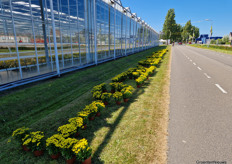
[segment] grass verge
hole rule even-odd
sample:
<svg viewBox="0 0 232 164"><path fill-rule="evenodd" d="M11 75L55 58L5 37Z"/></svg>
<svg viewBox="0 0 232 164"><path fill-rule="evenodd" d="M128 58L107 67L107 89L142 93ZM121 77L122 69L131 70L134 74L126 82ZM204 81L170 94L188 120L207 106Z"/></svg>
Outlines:
<svg viewBox="0 0 232 164"><path fill-rule="evenodd" d="M156 76L150 78L150 80L142 89L136 90L136 92L128 103L118 107L112 103L102 114L101 118L98 118L93 122L88 125L88 129L82 132L81 138L85 137L90 143L93 150L93 159L94 163L166 163L166 141L168 113L168 108L169 68L170 70L169 62L170 50L165 56L161 67L157 69ZM136 65L139 60L143 59L157 49L157 48L148 51L117 60L113 62L103 64L99 66L80 71L55 80L50 80L38 85L9 94L0 98L6 103L13 105L12 101L17 100L16 98L26 100L26 102L22 101L21 109L14 101L17 110L25 111L22 113L18 112L21 118L15 120L8 117L11 122L12 128L16 128L14 125L20 126L25 125L37 130L42 130L49 136L55 133L58 126L66 123L69 118L75 116L77 112L92 101L90 91L93 86L103 82L109 82L112 77ZM6 134L0 145L0 159L6 163L61 163L65 160L52 161L47 154L40 158L33 157L32 153L28 153L22 152L20 146L17 146L13 143L6 144L6 138L9 136ZM8 114L13 116L14 109L9 108ZM135 82L131 80L126 83L135 87ZM28 108L28 102L36 100L40 98L37 103L30 103ZM54 100L51 103L48 99Z"/></svg>
<svg viewBox="0 0 232 164"><path fill-rule="evenodd" d="M232 51L231 50L227 50L219 49L211 47L207 47L207 45L196 45L192 44L194 45L189 45L187 46L192 46L193 47L205 49L214 51L226 54L228 54L232 55Z"/></svg>

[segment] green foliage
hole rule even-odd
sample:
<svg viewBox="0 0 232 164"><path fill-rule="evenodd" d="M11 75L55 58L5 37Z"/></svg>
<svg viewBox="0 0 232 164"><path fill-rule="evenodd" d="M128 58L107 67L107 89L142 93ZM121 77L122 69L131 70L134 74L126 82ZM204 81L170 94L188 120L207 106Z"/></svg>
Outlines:
<svg viewBox="0 0 232 164"><path fill-rule="evenodd" d="M137 80L136 78L136 84L138 85L142 85L147 78L145 75L141 75Z"/></svg>
<svg viewBox="0 0 232 164"><path fill-rule="evenodd" d="M131 86L130 86L123 88L121 92L123 94L123 98L128 98L132 96L132 91L135 89Z"/></svg>
<svg viewBox="0 0 232 164"><path fill-rule="evenodd" d="M199 28L194 26L191 24L191 20L189 20L185 25L183 28L182 34L181 34L183 42L184 41L188 40L187 41L194 39L193 40L199 37L200 33L199 32Z"/></svg>
<svg viewBox="0 0 232 164"><path fill-rule="evenodd" d="M224 37L223 35L222 42L224 42L225 44L228 43L229 43L229 37L230 36L226 35Z"/></svg>
<svg viewBox="0 0 232 164"><path fill-rule="evenodd" d="M30 129L25 127L21 127L23 128L19 128L14 131L12 135L13 139L15 139L19 142L21 143L23 138L26 137L24 136L30 133Z"/></svg>
<svg viewBox="0 0 232 164"><path fill-rule="evenodd" d="M99 91L104 92L106 89L106 83L102 83L102 84L94 86L91 92L92 93L97 92L95 91Z"/></svg>
<svg viewBox="0 0 232 164"><path fill-rule="evenodd" d="M134 77L133 76L133 72L137 69L135 68L129 68L126 73L128 74L126 75L130 78Z"/></svg>
<svg viewBox="0 0 232 164"><path fill-rule="evenodd" d="M121 82L125 80L126 80L127 76L127 72L124 72L118 75L113 78L112 77L112 82Z"/></svg>
<svg viewBox="0 0 232 164"><path fill-rule="evenodd" d="M176 31L175 32L176 28L175 13L174 9L169 9L167 14L165 20L163 27L163 31L161 32L163 32L162 37L164 39L169 39L173 40L175 35L173 35Z"/></svg>
<svg viewBox="0 0 232 164"><path fill-rule="evenodd" d="M46 150L47 150L49 155L55 155L59 153L60 151L60 145L61 143L64 139L62 135L60 134L54 134L53 136L49 137L46 141Z"/></svg>
<svg viewBox="0 0 232 164"><path fill-rule="evenodd" d="M224 39L217 39L218 44L224 44L226 43L222 40Z"/></svg>
<svg viewBox="0 0 232 164"><path fill-rule="evenodd" d="M124 84L121 82L113 82L115 83L110 83L111 89L115 91L120 91L124 88Z"/></svg>
<svg viewBox="0 0 232 164"><path fill-rule="evenodd" d="M23 141L23 145L27 146L29 148L33 150L31 151L42 150L43 150L45 146L45 137L43 132L39 131L35 132L31 132L31 133L26 135L22 140Z"/></svg>
<svg viewBox="0 0 232 164"><path fill-rule="evenodd" d="M104 102L108 102L110 99L112 95L111 93L103 93L101 97L101 100Z"/></svg>
<svg viewBox="0 0 232 164"><path fill-rule="evenodd" d="M133 72L132 74L134 78L138 78L140 75L140 73L138 72Z"/></svg>
<svg viewBox="0 0 232 164"><path fill-rule="evenodd" d="M210 44L216 44L216 40L212 39L210 42Z"/></svg>
<svg viewBox="0 0 232 164"><path fill-rule="evenodd" d="M116 100L114 101L121 101L123 96L124 95L120 92L116 92L113 94L113 98Z"/></svg>
<svg viewBox="0 0 232 164"><path fill-rule="evenodd" d="M102 91L96 91L94 92L93 93L93 98L98 99L96 100L101 100Z"/></svg>
<svg viewBox="0 0 232 164"><path fill-rule="evenodd" d="M73 146L72 151L73 151L75 155L77 160L80 162L85 162L83 161L87 159L91 156L92 150L89 146L89 145L86 139L82 139L80 140Z"/></svg>

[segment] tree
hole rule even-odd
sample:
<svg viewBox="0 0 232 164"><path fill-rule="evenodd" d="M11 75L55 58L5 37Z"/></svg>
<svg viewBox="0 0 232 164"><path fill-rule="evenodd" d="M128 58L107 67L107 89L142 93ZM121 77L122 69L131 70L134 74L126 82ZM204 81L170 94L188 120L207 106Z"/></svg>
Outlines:
<svg viewBox="0 0 232 164"><path fill-rule="evenodd" d="M192 33L193 39L195 39L199 37L200 33L199 32L199 28L194 26L192 26Z"/></svg>
<svg viewBox="0 0 232 164"><path fill-rule="evenodd" d="M174 41L182 42L180 41L182 41L182 37L181 34L183 30L183 28L180 24L176 24L175 29L174 37Z"/></svg>
<svg viewBox="0 0 232 164"><path fill-rule="evenodd" d="M193 31L192 28L191 20L189 20L185 25L183 28L182 37L183 40L186 41L184 40L189 40L190 39L190 35L194 33L191 32Z"/></svg>
<svg viewBox="0 0 232 164"><path fill-rule="evenodd" d="M229 41L229 37L230 36L227 35L223 36L222 41L226 43L230 42Z"/></svg>
<svg viewBox="0 0 232 164"><path fill-rule="evenodd" d="M169 9L167 14L165 20L163 27L163 31L162 38L168 40L166 39L170 39L172 42L175 38L175 32L176 28L175 13L174 9Z"/></svg>

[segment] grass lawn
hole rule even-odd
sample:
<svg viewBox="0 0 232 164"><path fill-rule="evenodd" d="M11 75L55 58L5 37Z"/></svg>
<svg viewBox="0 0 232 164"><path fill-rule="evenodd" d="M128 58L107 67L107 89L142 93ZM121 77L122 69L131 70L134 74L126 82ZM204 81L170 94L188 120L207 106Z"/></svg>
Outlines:
<svg viewBox="0 0 232 164"><path fill-rule="evenodd" d="M13 130L24 125L35 130L40 130L45 132L46 136L50 136L55 133L59 126L67 123L68 118L75 116L77 112L84 108L85 105L90 104L93 100L90 91L92 87L103 82L109 83L111 78L131 67L135 67L138 61L150 55L154 51L166 47L158 47L114 61L106 63L80 71L68 74L58 79L53 79L23 88L10 93L7 93L0 98L1 126L0 158L3 163L64 163L64 159L61 158L57 161L52 161L46 152L43 157L35 158L32 153L27 153L22 151L20 146L16 146L15 142L7 143L7 140ZM82 131L80 138L86 138L93 149L93 159L94 163L166 163L166 156L167 146L166 142L168 115L169 91L170 48L168 47L169 51L164 58L160 68L156 69L156 75L152 77L141 89L137 89L128 103L117 106L112 101L108 107L103 111L101 117L97 118L89 123L87 129ZM136 87L134 80L127 80L126 83Z"/></svg>
<svg viewBox="0 0 232 164"><path fill-rule="evenodd" d="M226 50L218 49L210 47L200 45L196 45L192 44L194 45L188 45L190 46L198 48L206 49L218 52L226 54L228 54L232 55L232 51L230 50Z"/></svg>

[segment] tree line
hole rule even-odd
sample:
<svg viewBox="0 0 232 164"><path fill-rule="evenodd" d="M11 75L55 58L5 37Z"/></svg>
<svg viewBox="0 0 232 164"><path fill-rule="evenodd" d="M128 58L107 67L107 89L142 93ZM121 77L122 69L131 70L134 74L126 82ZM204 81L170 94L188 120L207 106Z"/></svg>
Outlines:
<svg viewBox="0 0 232 164"><path fill-rule="evenodd" d="M175 10L173 9L169 9L164 22L163 27L162 33L160 37L162 39L166 39L164 40L170 39L171 42L186 42L194 40L199 37L199 28L195 26L192 25L190 20L183 26L179 24L176 23L175 16Z"/></svg>

